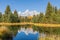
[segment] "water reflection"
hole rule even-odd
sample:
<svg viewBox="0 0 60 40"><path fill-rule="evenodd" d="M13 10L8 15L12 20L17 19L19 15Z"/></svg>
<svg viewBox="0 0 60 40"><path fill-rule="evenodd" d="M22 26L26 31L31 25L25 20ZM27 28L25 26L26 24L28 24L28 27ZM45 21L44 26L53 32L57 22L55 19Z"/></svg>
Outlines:
<svg viewBox="0 0 60 40"><path fill-rule="evenodd" d="M39 33L37 31L33 31L33 29L31 28L26 28L28 29L22 28L19 30L18 31L17 35L12 39L15 40L38 40L39 36Z"/></svg>

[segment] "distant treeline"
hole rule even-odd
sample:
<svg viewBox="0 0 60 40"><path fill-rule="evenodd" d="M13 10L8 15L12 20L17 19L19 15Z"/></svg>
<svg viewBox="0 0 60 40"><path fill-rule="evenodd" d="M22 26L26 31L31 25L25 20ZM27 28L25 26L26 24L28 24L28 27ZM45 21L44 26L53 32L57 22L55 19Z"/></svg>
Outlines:
<svg viewBox="0 0 60 40"><path fill-rule="evenodd" d="M17 22L28 22L41 23L60 23L60 9L57 9L57 7L52 6L50 3L49 1L46 9L46 12L45 13L41 12L39 13L41 14L35 15L32 16L34 17L28 16L23 17L25 16L18 16L18 13L15 9L14 13L11 12L9 4L8 7L7 5L5 12L3 13L0 12L0 22L12 22L10 23Z"/></svg>

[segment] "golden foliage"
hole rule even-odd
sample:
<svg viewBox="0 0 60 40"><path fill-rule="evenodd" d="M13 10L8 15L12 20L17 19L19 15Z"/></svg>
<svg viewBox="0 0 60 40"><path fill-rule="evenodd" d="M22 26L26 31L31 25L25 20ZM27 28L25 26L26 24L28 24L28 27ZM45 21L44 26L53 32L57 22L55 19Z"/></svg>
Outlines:
<svg viewBox="0 0 60 40"><path fill-rule="evenodd" d="M32 16L28 16L28 19L32 19L33 17Z"/></svg>
<svg viewBox="0 0 60 40"><path fill-rule="evenodd" d="M9 29L7 27L3 26L1 27L0 28L0 35L1 35L6 32L9 32Z"/></svg>

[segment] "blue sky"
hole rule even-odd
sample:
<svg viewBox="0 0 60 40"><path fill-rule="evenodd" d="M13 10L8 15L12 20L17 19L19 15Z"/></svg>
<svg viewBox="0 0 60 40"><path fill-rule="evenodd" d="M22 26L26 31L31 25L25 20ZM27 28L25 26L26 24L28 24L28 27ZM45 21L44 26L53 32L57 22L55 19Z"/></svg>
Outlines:
<svg viewBox="0 0 60 40"><path fill-rule="evenodd" d="M10 5L11 10L14 11L16 9L18 11L25 11L27 9L32 10L30 11L35 10L41 12L45 12L46 8L48 2L51 2L51 4L58 7L59 9L60 7L60 0L0 0L0 12L4 12L7 5Z"/></svg>

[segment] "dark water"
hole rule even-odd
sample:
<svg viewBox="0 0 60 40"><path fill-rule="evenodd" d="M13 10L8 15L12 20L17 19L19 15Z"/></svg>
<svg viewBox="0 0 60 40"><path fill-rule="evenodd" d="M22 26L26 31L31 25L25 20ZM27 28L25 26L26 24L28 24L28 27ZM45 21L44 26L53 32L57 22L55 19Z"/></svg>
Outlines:
<svg viewBox="0 0 60 40"><path fill-rule="evenodd" d="M34 34L35 33L28 33L28 35L26 35L26 33L22 31L19 33L18 31L17 35L12 39L15 40L38 40L39 36L39 33L38 32Z"/></svg>

